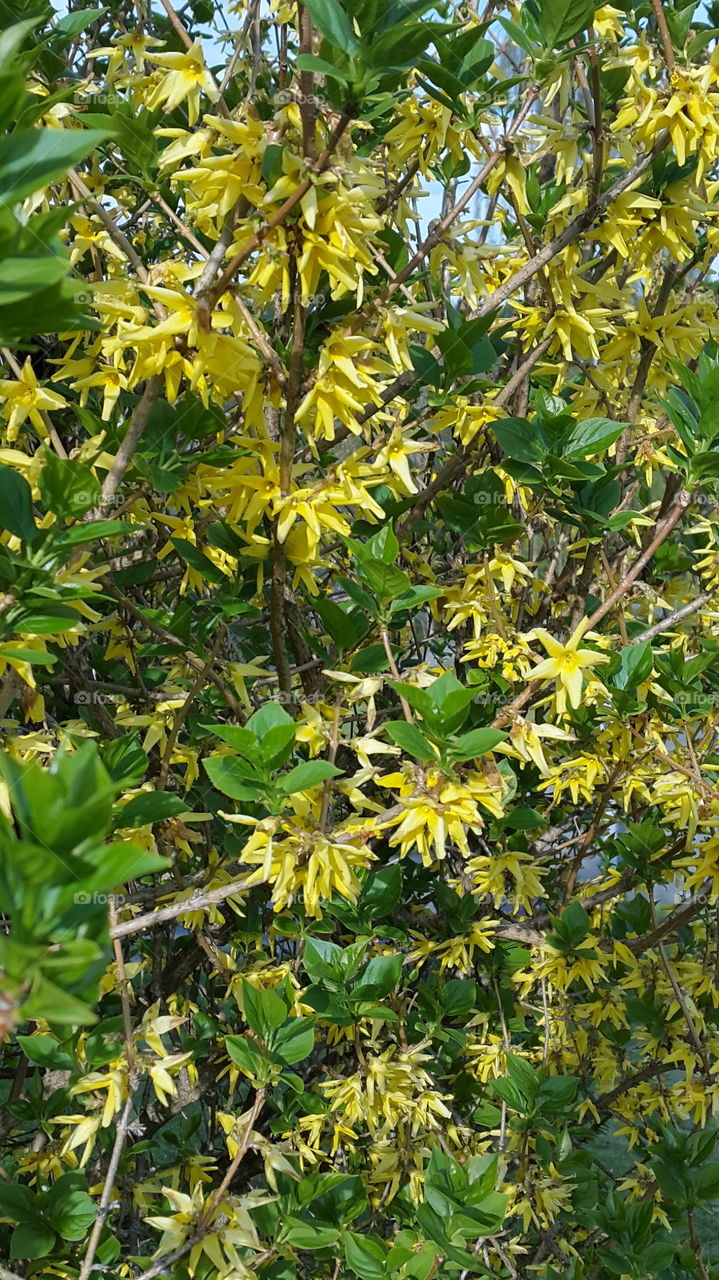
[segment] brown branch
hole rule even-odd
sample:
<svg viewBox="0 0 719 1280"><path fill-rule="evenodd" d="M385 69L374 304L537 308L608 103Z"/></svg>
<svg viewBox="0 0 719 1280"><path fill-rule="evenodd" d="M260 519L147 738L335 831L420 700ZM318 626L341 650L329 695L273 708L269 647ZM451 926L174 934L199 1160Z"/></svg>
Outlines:
<svg viewBox="0 0 719 1280"><path fill-rule="evenodd" d="M458 216L468 205L506 152L507 144L516 133L530 112L540 92L540 86L533 85L515 115L504 136L462 195L435 225L407 264L397 275L394 280L357 315L350 326L350 332L355 332L372 312L382 306L403 283L414 273L428 255L441 241Z"/></svg>
<svg viewBox="0 0 719 1280"><path fill-rule="evenodd" d="M314 77L312 71L303 70L299 72L300 92L300 114L302 125L302 142L304 158L314 160L316 155L315 132L316 109L313 101L314 95ZM300 35L300 52L310 56L313 52L313 29L310 14L305 5L300 3L298 7L298 20Z"/></svg>
<svg viewBox="0 0 719 1280"><path fill-rule="evenodd" d="M129 1092L117 1126L112 1150L95 1219L79 1274L78 1280L89 1280L100 1239L110 1207L115 1180L122 1152L128 1135L137 1081L137 1066L134 1047L132 1021L129 1003L130 988L125 969L121 941L113 937L113 946L117 969L118 987L120 996L129 1079ZM116 922L116 907L112 898L108 907L111 932Z"/></svg>
<svg viewBox="0 0 719 1280"><path fill-rule="evenodd" d="M657 526L656 533L647 547L635 561L626 575L608 597L590 616L586 625L586 630L592 630L611 610L619 599L626 594L637 579L658 548L662 545L691 503L691 495L682 492L664 520Z"/></svg>
<svg viewBox="0 0 719 1280"><path fill-rule="evenodd" d="M688 1204L686 1210L689 1243L695 1257L698 1272L701 1280L710 1280L710 1275L705 1262L704 1255L700 1241L697 1235L696 1230L693 1213L693 1208Z"/></svg>
<svg viewBox="0 0 719 1280"><path fill-rule="evenodd" d="M392 675L395 681L400 681L401 679L392 651L388 633L386 626L382 626L380 630L381 639ZM414 720L412 712L405 698L399 693L399 697L404 717L407 723L413 724Z"/></svg>
<svg viewBox="0 0 719 1280"><path fill-rule="evenodd" d="M377 207L377 213L382 214L392 207L401 197L416 175L419 169L419 159L413 161L404 177L395 184L385 195L380 201Z"/></svg>
<svg viewBox="0 0 719 1280"><path fill-rule="evenodd" d="M112 464L103 482L100 503L83 517L83 523L103 518L111 507L113 499L131 462L132 458L147 425L154 403L159 397L163 387L163 375L155 374L147 382L142 396L138 404Z"/></svg>
<svg viewBox="0 0 719 1280"><path fill-rule="evenodd" d="M466 468L473 454L481 442L483 435L474 440L468 445L460 447L447 461L430 484L418 494L411 508L397 529L397 535L400 541L406 540L426 508L440 492L449 487ZM551 344L552 338L542 341L525 357L520 366L492 402L492 408L502 407L510 401L515 392L524 382L534 366L545 353Z"/></svg>
<svg viewBox="0 0 719 1280"><path fill-rule="evenodd" d="M181 1246L163 1257L142 1274L142 1280L154 1280L197 1245L208 1232L214 1214L226 1193L236 1172L248 1149L253 1127L264 1104L265 1090L260 1088L256 1094L254 1103L248 1115L244 1134L237 1152L233 1158L220 1185L213 1194L199 1220L196 1228ZM253 1261L255 1266L260 1262L258 1258Z"/></svg>
<svg viewBox="0 0 719 1280"><path fill-rule="evenodd" d="M333 718L329 748L327 755L328 762L334 766L339 744L340 722L343 691L339 689L335 697ZM320 831L325 832L329 814L329 809L332 792L332 777L324 780L319 822L318 826Z"/></svg>
<svg viewBox="0 0 719 1280"><path fill-rule="evenodd" d="M473 319L488 315L520 289L539 271L588 230L594 220L607 211L617 197L634 184L669 143L669 134L665 131L658 138L651 150L633 164L599 198L594 212L584 211L569 223L565 229L486 298L473 313Z"/></svg>
<svg viewBox="0 0 719 1280"><path fill-rule="evenodd" d="M602 112L600 67L596 45L589 45L588 54L590 61L591 79L592 112L591 127L593 138L592 173L589 196L588 208L593 219L600 195L602 174L604 167L604 152L605 136Z"/></svg>
<svg viewBox="0 0 719 1280"><path fill-rule="evenodd" d="M674 625L697 612L715 596L717 588L703 593L694 600L674 611L659 621L629 640L627 644L634 645L653 638L671 629Z"/></svg>
<svg viewBox="0 0 719 1280"><path fill-rule="evenodd" d="M639 956L658 945L671 933L690 922L694 917L707 903L707 885L703 890L689 898L686 902L672 912L658 924L654 915L654 926L650 932L634 940L630 940L627 944L632 953Z"/></svg>
<svg viewBox="0 0 719 1280"><path fill-rule="evenodd" d="M249 888L248 881L251 877L246 877L230 882L215 889L204 892L195 891L187 898L182 901L177 901L164 908L145 913L133 919L119 922L111 931L111 938L123 938L153 928L157 925L176 918L180 915L223 903L229 898L245 891Z"/></svg>
<svg viewBox="0 0 719 1280"><path fill-rule="evenodd" d="M144 625L151 633L156 635L166 643L177 645L182 649L184 658L197 670L203 670L206 665L206 659L186 647L185 641L157 623L142 612L127 595L120 591L106 576L99 578L105 592L121 603L124 609ZM206 678L210 680L220 692L240 724L244 723L246 718L243 708L225 682L214 669L210 668L206 671Z"/></svg>
<svg viewBox="0 0 719 1280"><path fill-rule="evenodd" d="M280 449L279 478L281 496L285 498L290 494L296 432L295 417L299 405L302 383L302 363L306 317L306 309L302 306L295 279L293 329L292 344L285 396L286 404ZM287 697L291 698L292 691L289 660L286 642L285 598L286 582L286 556L284 546L279 537L276 519L274 524L270 600L270 626L273 654L280 688Z"/></svg>
<svg viewBox="0 0 719 1280"><path fill-rule="evenodd" d="M568 903L573 893L580 868L598 831L601 820L615 785L621 773L626 767L625 762L618 762L614 767L597 803L597 807L590 825L585 834L571 865L564 894L564 906Z"/></svg>
<svg viewBox="0 0 719 1280"><path fill-rule="evenodd" d="M711 1066L706 1049L702 1042L683 993L668 957L665 946L658 933L656 911L652 892L650 887L649 892L649 901L654 927L655 941L664 969L669 980L682 1013L690 1039L702 1064L706 1083L712 1084Z"/></svg>
<svg viewBox="0 0 719 1280"><path fill-rule="evenodd" d="M663 9L662 0L651 0L651 4L658 27L666 64L668 70L671 74L675 67L675 57L671 37Z"/></svg>
<svg viewBox="0 0 719 1280"><path fill-rule="evenodd" d="M626 418L630 425L634 424L640 409L642 398L651 366L658 349L656 343L644 335L640 342L638 365L631 391L626 414ZM652 310L652 318L657 318L663 314L677 280L677 269L673 262L666 270L658 296ZM617 460L624 461L630 432L626 430L617 444Z"/></svg>
<svg viewBox="0 0 719 1280"><path fill-rule="evenodd" d="M226 624L222 624L218 629L218 634L211 652L202 668L198 673L184 702L175 715L162 758L159 777L156 788L157 791L164 791L168 779L172 754L180 732L186 720L193 703L206 684L212 667L224 640L227 629Z"/></svg>

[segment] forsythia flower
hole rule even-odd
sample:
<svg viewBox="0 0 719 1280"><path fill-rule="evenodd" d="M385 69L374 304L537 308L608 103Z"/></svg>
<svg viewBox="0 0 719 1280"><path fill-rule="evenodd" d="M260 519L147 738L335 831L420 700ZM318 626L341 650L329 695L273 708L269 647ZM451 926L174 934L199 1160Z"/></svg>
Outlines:
<svg viewBox="0 0 719 1280"><path fill-rule="evenodd" d="M152 63L169 72L160 81L148 101L149 110L153 110L163 104L169 114L184 101L188 100L188 121L191 127L198 120L200 94L204 93L213 103L219 99L219 92L210 73L206 69L202 49L196 40L185 53L150 53L146 55Z"/></svg>
<svg viewBox="0 0 719 1280"><path fill-rule="evenodd" d="M568 642L564 645L544 629L539 628L530 634L538 638L550 656L538 664L531 672L532 678L547 679L555 679L557 683L556 701L559 714L563 714L568 704L573 708L580 706L584 671L591 670L595 666L609 661L609 656L590 650L577 648L587 628L585 619L577 628Z"/></svg>

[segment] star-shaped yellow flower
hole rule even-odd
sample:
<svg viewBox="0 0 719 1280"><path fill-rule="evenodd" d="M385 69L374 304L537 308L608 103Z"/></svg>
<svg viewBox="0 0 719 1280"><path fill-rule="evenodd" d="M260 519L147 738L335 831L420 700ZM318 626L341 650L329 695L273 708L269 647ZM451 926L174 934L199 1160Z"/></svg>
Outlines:
<svg viewBox="0 0 719 1280"><path fill-rule="evenodd" d="M542 628L535 629L531 637L539 639L549 656L531 671L532 678L556 679L557 683L556 699L558 712L563 715L567 705L574 708L580 705L584 671L609 660L609 656L592 650L577 648L587 628L587 619L583 619L569 640L564 644Z"/></svg>

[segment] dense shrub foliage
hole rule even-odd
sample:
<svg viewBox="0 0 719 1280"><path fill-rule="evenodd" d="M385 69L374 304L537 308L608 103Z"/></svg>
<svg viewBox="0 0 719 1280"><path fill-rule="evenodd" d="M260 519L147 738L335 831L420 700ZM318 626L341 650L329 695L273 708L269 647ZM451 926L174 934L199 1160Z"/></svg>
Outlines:
<svg viewBox="0 0 719 1280"><path fill-rule="evenodd" d="M56 1280L427 1280L717 1277L719 974L719 640L719 343L714 265L719 239L719 5L643 0L487 0L191 0L180 10L142 0L52 14L46 0L3 0L0 42L0 915L0 1278Z"/></svg>

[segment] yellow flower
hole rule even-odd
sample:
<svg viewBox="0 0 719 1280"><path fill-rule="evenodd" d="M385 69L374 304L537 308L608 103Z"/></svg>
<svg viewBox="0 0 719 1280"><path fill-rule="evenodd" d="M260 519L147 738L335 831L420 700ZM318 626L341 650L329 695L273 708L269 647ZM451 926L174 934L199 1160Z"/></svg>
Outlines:
<svg viewBox="0 0 719 1280"><path fill-rule="evenodd" d="M569 741L573 740L573 735L552 724L536 724L518 715L509 731L509 739L497 745L494 749L526 764L533 763L544 777L550 773L543 749L541 739Z"/></svg>
<svg viewBox="0 0 719 1280"><path fill-rule="evenodd" d="M47 437L48 431L42 416L43 411L67 407L67 402L61 395L40 387L29 356L25 362L18 379L0 380L0 396L5 402L2 409L3 416L8 423L7 440L12 441L17 438L20 428L28 419L43 438Z"/></svg>
<svg viewBox="0 0 719 1280"><path fill-rule="evenodd" d="M492 939L498 921L484 919L475 923L468 932L442 941L433 941L414 931L409 931L415 940L415 946L407 959L424 961L435 955L440 957L439 969L442 974L447 969L456 969L461 973L470 974L474 971L475 953L478 950L487 954L495 948Z"/></svg>
<svg viewBox="0 0 719 1280"><path fill-rule="evenodd" d="M356 871L367 868L376 857L364 845L360 836L352 832L351 823L335 829L332 838L313 826L303 826L298 819L269 818L261 820L220 812L225 820L243 825L256 825L242 852L242 862L258 868L246 879L247 886L265 883L272 884L272 899L275 912L279 912L291 904L298 894L302 892L306 913L319 920L322 916L321 901L329 901L335 892L355 904L362 888ZM296 807L301 807L301 797L293 796Z"/></svg>
<svg viewBox="0 0 719 1280"><path fill-rule="evenodd" d="M531 672L532 678L555 679L558 685L556 695L557 709L560 714L564 713L568 702L569 706L575 708L580 705L584 670L590 670L595 666L609 661L609 656L590 650L577 648L586 630L587 620L583 619L567 643L563 644L544 629L538 628L531 635L540 641L550 656L538 664Z"/></svg>
<svg viewBox="0 0 719 1280"><path fill-rule="evenodd" d="M149 98L147 105L151 111L164 104L167 112L171 114L186 98L188 101L188 120L190 125L194 125L199 117L200 92L204 92L213 103L219 100L219 92L211 75L206 69L200 44L196 40L185 53L148 54L148 59L160 67L168 69L168 74L164 76Z"/></svg>
<svg viewBox="0 0 719 1280"><path fill-rule="evenodd" d="M340 1114L343 1123L353 1129L365 1126L373 1134L386 1126L390 1129L405 1121L413 1134L436 1128L452 1117L442 1096L433 1086L432 1080L422 1065L429 1057L422 1052L422 1043L402 1052L395 1044L376 1055L367 1055L364 1069L345 1079L321 1081L319 1086L324 1092L333 1111Z"/></svg>
<svg viewBox="0 0 719 1280"><path fill-rule="evenodd" d="M534 860L530 854L511 851L503 854L481 855L467 862L467 872L472 878L474 890L478 895L488 895L492 897L495 907L499 907L508 895L511 899L514 912L520 909L530 911L533 900L547 896L539 877L542 869L534 866ZM508 891L504 876L510 876L515 885L513 891Z"/></svg>
<svg viewBox="0 0 719 1280"><path fill-rule="evenodd" d="M501 800L503 791L499 774L495 784L480 773L469 774L464 783L431 769L423 777L412 774L395 773L376 779L381 786L397 788L402 799L402 812L393 821L396 827L390 840L391 845L399 845L401 858L417 849L425 866L429 868L436 859L445 859L447 842L454 843L467 858L470 854L467 832L479 834L485 825L477 805L482 806L498 818L503 812Z"/></svg>

